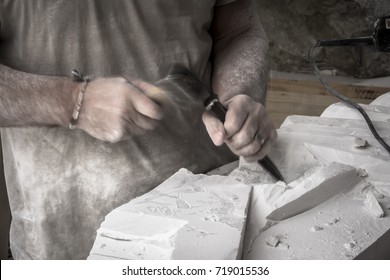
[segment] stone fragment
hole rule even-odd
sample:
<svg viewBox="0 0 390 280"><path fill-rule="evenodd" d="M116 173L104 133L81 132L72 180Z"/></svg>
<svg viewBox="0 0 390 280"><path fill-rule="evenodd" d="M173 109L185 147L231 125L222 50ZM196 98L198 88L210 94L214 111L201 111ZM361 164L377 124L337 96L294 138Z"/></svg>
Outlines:
<svg viewBox="0 0 390 280"><path fill-rule="evenodd" d="M280 241L276 236L273 235L269 237L266 241L267 245L271 246L272 247L276 247Z"/></svg>
<svg viewBox="0 0 390 280"><path fill-rule="evenodd" d="M331 198L337 194L346 190L352 186L356 185L361 179L358 175L357 170L353 167L338 163L332 163L328 165L320 168L316 172L307 174L295 182L294 183L295 186L291 189L286 190L274 203L275 209L267 217L267 219L276 220L282 220L293 216L308 210Z"/></svg>
<svg viewBox="0 0 390 280"><path fill-rule="evenodd" d="M363 139L359 137L355 137L354 140L354 146L359 148L366 147L368 143L367 140Z"/></svg>
<svg viewBox="0 0 390 280"><path fill-rule="evenodd" d="M289 245L286 243L285 242L286 237L285 236L271 235L266 240L266 244L271 247L283 250L287 250L289 249Z"/></svg>
<svg viewBox="0 0 390 280"><path fill-rule="evenodd" d="M322 231L324 228L320 226L313 226L310 230L310 231L315 232Z"/></svg>
<svg viewBox="0 0 390 280"><path fill-rule="evenodd" d="M383 210L372 191L371 190L366 193L366 197L364 201L364 203L367 209L371 212L373 216L377 218L381 218L385 216L385 214Z"/></svg>
<svg viewBox="0 0 390 280"><path fill-rule="evenodd" d="M341 219L339 218L333 218L333 219L323 224L326 226L331 226L338 223L338 221L339 223Z"/></svg>
<svg viewBox="0 0 390 280"><path fill-rule="evenodd" d="M351 242L343 244L343 247L348 250L350 251L351 250L356 246L356 242L354 241Z"/></svg>
<svg viewBox="0 0 390 280"><path fill-rule="evenodd" d="M377 200L384 199L385 197L385 195L376 189L375 186L374 186L368 182L361 190L361 192L366 194L366 193L370 192L374 195Z"/></svg>
<svg viewBox="0 0 390 280"><path fill-rule="evenodd" d="M282 242L278 244L276 248L280 249L281 250L288 250L290 246L288 244L284 243L283 244Z"/></svg>

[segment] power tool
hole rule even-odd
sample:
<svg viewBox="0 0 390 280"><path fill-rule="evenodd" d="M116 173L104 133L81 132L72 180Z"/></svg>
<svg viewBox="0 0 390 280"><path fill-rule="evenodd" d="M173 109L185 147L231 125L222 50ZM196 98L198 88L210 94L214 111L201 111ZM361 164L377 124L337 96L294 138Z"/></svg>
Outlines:
<svg viewBox="0 0 390 280"><path fill-rule="evenodd" d="M317 47L341 46L368 46L373 45L377 51L382 52L390 52L390 16L384 16L377 19L374 24L374 33L370 36L350 38L349 39L329 40L321 40L317 42Z"/></svg>

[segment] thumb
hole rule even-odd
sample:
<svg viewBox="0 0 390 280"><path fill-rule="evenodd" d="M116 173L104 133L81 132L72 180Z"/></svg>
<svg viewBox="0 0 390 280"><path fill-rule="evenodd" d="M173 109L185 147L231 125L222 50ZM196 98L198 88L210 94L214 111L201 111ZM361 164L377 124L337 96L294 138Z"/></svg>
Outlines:
<svg viewBox="0 0 390 280"><path fill-rule="evenodd" d="M203 113L202 119L204 124L211 139L216 146L219 146L223 144L226 136L226 132L222 123L209 112L207 111Z"/></svg>

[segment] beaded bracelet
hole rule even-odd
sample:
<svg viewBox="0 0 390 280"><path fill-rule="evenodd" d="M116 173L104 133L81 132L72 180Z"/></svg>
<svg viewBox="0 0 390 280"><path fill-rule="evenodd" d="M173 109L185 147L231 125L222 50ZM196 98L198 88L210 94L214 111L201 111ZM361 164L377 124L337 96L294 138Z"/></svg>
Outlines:
<svg viewBox="0 0 390 280"><path fill-rule="evenodd" d="M83 83L79 92L77 100L72 115L72 117L69 124L69 129L75 129L79 117L80 111L84 97L87 86L90 80L90 76L85 76L78 71L76 70L72 70L72 76L75 81L83 82Z"/></svg>

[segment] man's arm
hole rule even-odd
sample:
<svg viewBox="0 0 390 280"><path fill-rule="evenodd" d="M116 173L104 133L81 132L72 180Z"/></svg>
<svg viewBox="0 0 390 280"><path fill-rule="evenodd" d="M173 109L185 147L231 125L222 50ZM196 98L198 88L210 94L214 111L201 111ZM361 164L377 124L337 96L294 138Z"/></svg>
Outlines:
<svg viewBox="0 0 390 280"><path fill-rule="evenodd" d="M69 122L77 97L78 85L69 78L61 77L52 77L36 75L17 71L0 64L0 127L36 125L54 125L67 126Z"/></svg>
<svg viewBox="0 0 390 280"><path fill-rule="evenodd" d="M134 80L130 82L122 77L113 78L98 78L92 81L87 85L78 120L76 126L96 138L105 141L116 142L126 138L133 134L139 134L155 128L163 116L162 108L146 96L157 89L145 82ZM79 92L81 88L81 84L67 77L52 77L20 72L0 64L0 127L39 125L55 125L68 127Z"/></svg>
<svg viewBox="0 0 390 280"><path fill-rule="evenodd" d="M257 16L254 5L252 0L237 0L230 4L219 6L215 8L213 25L211 31L213 39L213 71L212 86L214 91L218 93L221 102L224 102L241 92L251 96L257 102L264 104L266 95L266 89L269 69L268 48L268 40L264 30Z"/></svg>
<svg viewBox="0 0 390 280"><path fill-rule="evenodd" d="M211 30L214 42L213 49L213 65L212 86L213 90L219 97L221 101L228 109L224 126L208 113L204 113L203 120L214 143L220 146L224 141L234 153L240 156L244 156L247 160L252 161L263 158L270 150L276 138L276 132L264 108L269 66L268 57L268 40L256 14L255 8L251 0L238 0L229 4L216 7L214 13L214 18Z"/></svg>

